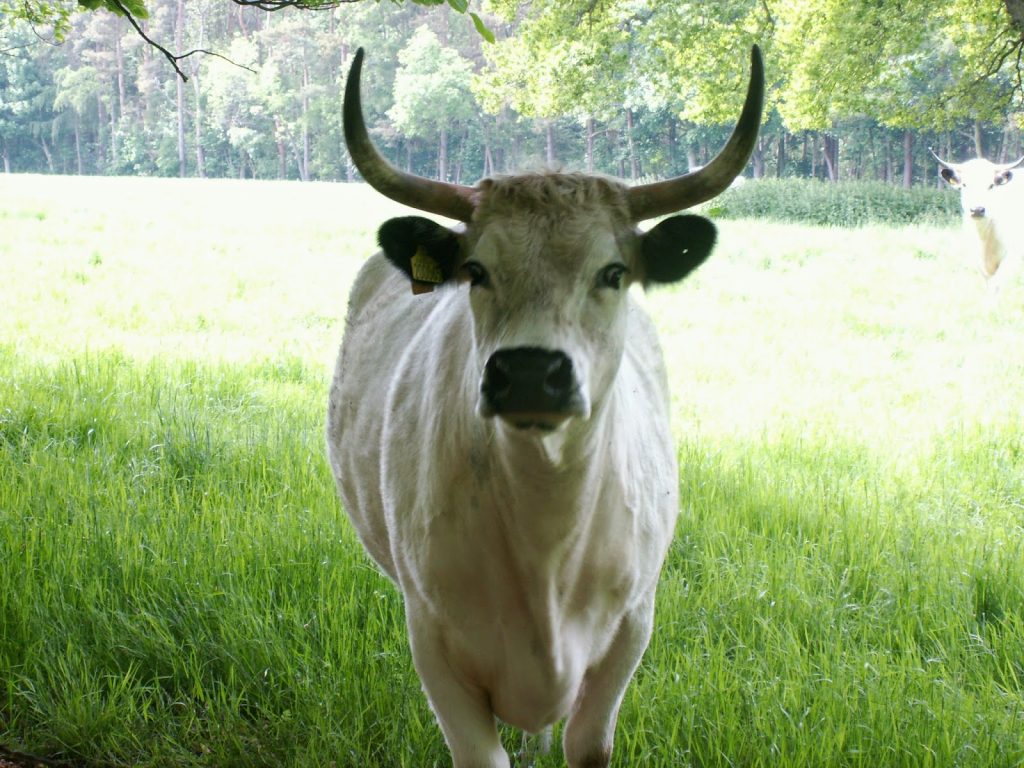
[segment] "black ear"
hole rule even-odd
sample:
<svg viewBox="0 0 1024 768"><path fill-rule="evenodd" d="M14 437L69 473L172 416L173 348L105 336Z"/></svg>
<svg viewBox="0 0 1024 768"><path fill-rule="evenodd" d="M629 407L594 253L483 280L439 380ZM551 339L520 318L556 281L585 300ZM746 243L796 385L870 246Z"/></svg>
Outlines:
<svg viewBox="0 0 1024 768"><path fill-rule="evenodd" d="M669 283L681 280L704 261L712 251L716 241L716 227L711 221L699 216L687 214L667 218L643 235L641 254L643 260L645 282Z"/></svg>
<svg viewBox="0 0 1024 768"><path fill-rule="evenodd" d="M939 172L941 177L950 184L954 186L958 185L959 181L959 178L954 170L950 168L942 167Z"/></svg>
<svg viewBox="0 0 1024 768"><path fill-rule="evenodd" d="M430 290L432 285L447 281L454 276L460 260L460 240L456 233L426 218L415 216L393 218L385 222L378 231L378 241L387 259L410 278L416 288L417 284L425 290ZM414 266L414 256L418 260Z"/></svg>

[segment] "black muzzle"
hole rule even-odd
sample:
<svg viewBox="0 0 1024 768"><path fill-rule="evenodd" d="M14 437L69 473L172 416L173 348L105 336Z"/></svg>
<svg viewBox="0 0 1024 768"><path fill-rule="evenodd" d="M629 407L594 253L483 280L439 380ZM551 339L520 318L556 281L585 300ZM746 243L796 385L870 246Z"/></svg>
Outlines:
<svg viewBox="0 0 1024 768"><path fill-rule="evenodd" d="M481 388L484 416L498 415L508 417L511 422L527 426L541 426L552 421L556 422L575 412L576 395L578 387L571 359L563 352L534 347L519 347L496 351L486 363Z"/></svg>

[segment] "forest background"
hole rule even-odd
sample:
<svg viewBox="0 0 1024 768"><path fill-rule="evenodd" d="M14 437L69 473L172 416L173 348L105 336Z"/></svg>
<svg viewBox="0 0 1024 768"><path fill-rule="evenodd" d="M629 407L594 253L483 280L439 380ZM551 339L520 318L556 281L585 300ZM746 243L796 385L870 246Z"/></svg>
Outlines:
<svg viewBox="0 0 1024 768"><path fill-rule="evenodd" d="M468 183L491 173L554 165L608 173L635 180L678 174L700 166L721 146L739 109L753 42L762 46L768 67L769 101L765 125L748 175L840 179L878 179L905 186L937 182L929 147L952 159L981 154L1001 162L1021 155L1021 35L1002 0L723 0L663 3L629 0L546 3L499 0L434 8L412 3L344 2L320 11L288 7L273 12L227 0L153 0L132 9L144 34L178 54L204 49L177 62L184 76L123 16L102 9L68 15L69 6L0 0L0 153L5 172L351 180L357 177L343 145L340 105L347 66L357 46L367 48L363 98L373 136L394 163L418 174ZM64 9L64 24L30 11L34 8Z"/></svg>

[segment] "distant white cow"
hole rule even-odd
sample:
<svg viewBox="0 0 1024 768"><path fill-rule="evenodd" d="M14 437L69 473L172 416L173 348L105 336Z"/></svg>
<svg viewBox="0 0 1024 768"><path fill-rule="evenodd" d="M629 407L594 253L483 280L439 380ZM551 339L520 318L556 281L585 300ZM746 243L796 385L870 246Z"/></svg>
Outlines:
<svg viewBox="0 0 1024 768"><path fill-rule="evenodd" d="M382 194L411 206L466 222L453 230L418 215L389 220L378 232L382 251L366 262L352 290L344 338L329 398L328 441L330 461L344 505L369 553L402 591L413 661L458 768L507 768L495 717L533 734L566 717L564 753L571 768L602 768L609 763L619 704L651 636L656 585L678 514L678 464L669 426L669 395L661 351L653 325L627 288L679 281L707 257L715 241L715 226L701 216L673 215L644 233L635 224L692 206L721 193L748 162L759 128L763 98L763 67L756 47L746 101L734 133L718 157L700 172L634 188L604 177L553 173L494 178L470 188L412 176L389 165L373 147L364 124L359 91L362 51L357 52L345 90L344 129L350 154L363 177Z"/></svg>
<svg viewBox="0 0 1024 768"><path fill-rule="evenodd" d="M981 158L974 158L961 163L948 163L930 150L940 166L940 176L960 192L964 226L967 236L977 250L977 264L990 291L996 292L1017 272L1024 247L1024 183L1016 179L1015 170L1024 164L1024 157L1014 163L996 164Z"/></svg>

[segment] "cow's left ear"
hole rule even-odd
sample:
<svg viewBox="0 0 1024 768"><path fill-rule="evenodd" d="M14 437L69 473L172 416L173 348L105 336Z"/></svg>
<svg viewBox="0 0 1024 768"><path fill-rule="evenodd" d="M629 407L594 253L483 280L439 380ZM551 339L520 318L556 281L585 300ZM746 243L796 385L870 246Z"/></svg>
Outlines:
<svg viewBox="0 0 1024 768"><path fill-rule="evenodd" d="M378 232L378 241L387 259L405 274L411 281L414 293L430 292L435 285L446 282L456 274L460 259L461 248L459 235L449 229L426 218L415 216L392 218L381 226Z"/></svg>
<svg viewBox="0 0 1024 768"><path fill-rule="evenodd" d="M939 171L940 175L946 182L955 187L958 187L960 183L960 179L957 173L952 168L942 167Z"/></svg>
<svg viewBox="0 0 1024 768"><path fill-rule="evenodd" d="M645 283L669 283L681 280L702 263L710 254L716 242L717 232L715 225L707 219L700 216L687 214L670 217L662 221L642 236L641 251Z"/></svg>

